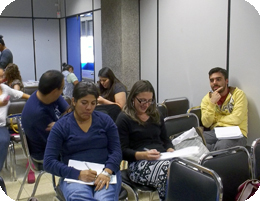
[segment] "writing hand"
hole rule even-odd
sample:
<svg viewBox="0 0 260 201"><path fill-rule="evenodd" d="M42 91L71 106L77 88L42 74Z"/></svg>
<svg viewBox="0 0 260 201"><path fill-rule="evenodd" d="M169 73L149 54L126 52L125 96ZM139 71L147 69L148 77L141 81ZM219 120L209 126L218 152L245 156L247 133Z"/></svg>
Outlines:
<svg viewBox="0 0 260 201"><path fill-rule="evenodd" d="M80 174L78 178L78 179L85 182L91 182L95 181L97 174L97 172L93 170L82 170L81 172L80 170Z"/></svg>
<svg viewBox="0 0 260 201"><path fill-rule="evenodd" d="M219 93L219 91L223 89L223 87L222 87L218 88L218 89L211 93L211 98L210 99L213 104L215 104L220 100L221 96Z"/></svg>
<svg viewBox="0 0 260 201"><path fill-rule="evenodd" d="M156 160L160 158L160 152L155 149L150 149L152 150L147 150L146 153L146 160Z"/></svg>

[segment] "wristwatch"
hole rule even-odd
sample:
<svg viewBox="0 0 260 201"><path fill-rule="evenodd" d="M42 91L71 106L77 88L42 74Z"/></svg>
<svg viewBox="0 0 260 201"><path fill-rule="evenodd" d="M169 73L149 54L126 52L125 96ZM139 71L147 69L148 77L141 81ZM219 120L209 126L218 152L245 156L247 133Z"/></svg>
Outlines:
<svg viewBox="0 0 260 201"><path fill-rule="evenodd" d="M101 174L102 174L109 177L110 179L112 175L112 174L109 173L105 170L103 170Z"/></svg>

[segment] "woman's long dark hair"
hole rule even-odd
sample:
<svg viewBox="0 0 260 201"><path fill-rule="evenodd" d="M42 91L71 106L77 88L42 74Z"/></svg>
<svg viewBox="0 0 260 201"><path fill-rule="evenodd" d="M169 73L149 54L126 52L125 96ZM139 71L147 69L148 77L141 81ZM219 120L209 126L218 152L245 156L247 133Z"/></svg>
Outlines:
<svg viewBox="0 0 260 201"><path fill-rule="evenodd" d="M151 92L153 95L152 100L153 98L154 103L149 106L146 112L148 116L150 116L154 123L160 124L160 116L155 104L156 102L155 92L153 87L151 83L147 80L138 80L133 86L128 97L127 98L126 104L123 109L123 111L135 121L136 121L140 124L145 124L137 117L136 112L136 110L134 106L133 102L137 95L143 92Z"/></svg>
<svg viewBox="0 0 260 201"><path fill-rule="evenodd" d="M105 89L101 83L99 83L99 87L100 93L102 96L104 98L110 101L115 102L114 95L114 87L116 83L121 83L117 77L116 79L116 77L111 69L107 67L104 67L99 71L98 76L101 77L108 78L110 83L110 84L109 88Z"/></svg>

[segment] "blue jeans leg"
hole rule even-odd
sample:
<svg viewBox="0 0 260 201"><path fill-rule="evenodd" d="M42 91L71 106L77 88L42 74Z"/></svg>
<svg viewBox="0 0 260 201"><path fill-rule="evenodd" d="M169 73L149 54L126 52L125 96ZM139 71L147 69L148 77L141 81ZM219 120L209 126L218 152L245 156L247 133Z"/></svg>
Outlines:
<svg viewBox="0 0 260 201"><path fill-rule="evenodd" d="M96 186L84 185L86 184L72 183L66 183L68 182L62 180L60 184L61 189L66 200L67 201L87 201L85 200L92 201L118 201L118 198L121 187L121 176L120 171L118 171L117 176L117 184L110 184L108 189L106 191L105 186L102 190L98 191L94 191L95 187Z"/></svg>
<svg viewBox="0 0 260 201"><path fill-rule="evenodd" d="M6 127L0 127L0 170L1 172L4 162L5 162L8 150L8 148L10 141L10 135Z"/></svg>

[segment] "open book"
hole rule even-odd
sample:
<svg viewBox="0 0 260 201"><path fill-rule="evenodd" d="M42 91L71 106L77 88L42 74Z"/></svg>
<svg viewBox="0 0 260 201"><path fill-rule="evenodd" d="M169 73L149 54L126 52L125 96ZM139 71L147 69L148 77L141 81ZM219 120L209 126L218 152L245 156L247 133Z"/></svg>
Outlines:
<svg viewBox="0 0 260 201"><path fill-rule="evenodd" d="M214 128L216 136L219 139L235 139L242 138L243 136L243 135L239 127L240 126L230 126L228 127L216 127Z"/></svg>
<svg viewBox="0 0 260 201"><path fill-rule="evenodd" d="M91 162L79 161L70 159L68 165L68 166L73 167L76 169L81 170L88 170L90 168L91 170L95 170L97 172L97 176L98 175L102 172L104 168L104 164L92 163ZM94 182L84 182L80 180L76 180L67 178L66 177L64 181L71 182L82 183L80 184L94 185ZM116 184L117 182L116 174L111 176L110 184Z"/></svg>
<svg viewBox="0 0 260 201"><path fill-rule="evenodd" d="M161 153L161 157L157 160L163 160L170 159L175 157L186 158L192 158L193 155L198 153L199 151L199 147L197 146L189 146L191 147L187 147L182 149L176 150L173 152L163 152Z"/></svg>

